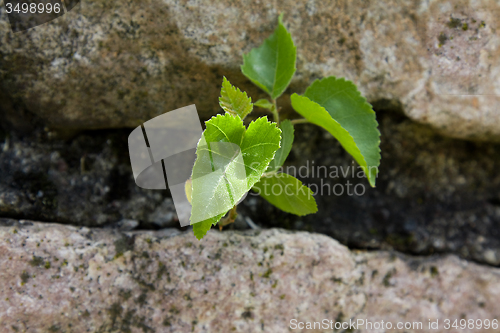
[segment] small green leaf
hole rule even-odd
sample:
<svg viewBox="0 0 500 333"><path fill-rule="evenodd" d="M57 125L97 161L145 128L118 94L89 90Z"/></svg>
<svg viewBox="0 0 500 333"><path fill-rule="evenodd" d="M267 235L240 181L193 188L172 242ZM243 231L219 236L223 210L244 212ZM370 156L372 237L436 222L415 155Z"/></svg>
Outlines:
<svg viewBox="0 0 500 333"><path fill-rule="evenodd" d="M186 197L189 203L191 203L192 199L192 180L190 177L185 183L185 189Z"/></svg>
<svg viewBox="0 0 500 333"><path fill-rule="evenodd" d="M241 67L243 74L259 87L268 93L273 100L279 97L287 88L296 70L296 48L291 37L282 22L283 13L279 18L278 26L275 31L260 47L252 49L248 54L243 55L244 63Z"/></svg>
<svg viewBox="0 0 500 333"><path fill-rule="evenodd" d="M380 161L380 133L377 128L377 123L375 119L375 114L371 107L360 94L353 83L331 77L313 83L306 91L304 96L293 94L291 98L293 108L312 123L324 128L334 136L363 169L371 186L375 186L376 178Z"/></svg>
<svg viewBox="0 0 500 333"><path fill-rule="evenodd" d="M266 117L259 118L251 123L246 130L240 117L227 113L223 115L217 115L206 122L206 128L198 144L196 153L197 157L193 168L191 201L192 205L190 220L196 237L200 239L204 236L211 226L216 224L252 187L260 179L279 147L281 130L275 124L268 121Z"/></svg>
<svg viewBox="0 0 500 333"><path fill-rule="evenodd" d="M272 172L278 170L283 164L286 160L291 150L294 139L294 129L293 125L290 120L286 120L281 122L279 126L282 132L281 137L280 148L276 152L274 159L271 162L266 172Z"/></svg>
<svg viewBox="0 0 500 333"><path fill-rule="evenodd" d="M274 105L269 101L266 99L260 99L254 103L255 106L267 109L272 109Z"/></svg>
<svg viewBox="0 0 500 333"><path fill-rule="evenodd" d="M206 130L202 133L207 142L229 142L239 144L242 140L246 130L240 117L236 116L233 116L229 114L223 115L216 115L206 122Z"/></svg>
<svg viewBox="0 0 500 333"><path fill-rule="evenodd" d="M317 206L311 190L294 177L285 173L280 173L262 177L261 181L254 185L253 190L261 195L266 200L278 208L286 212L301 216L317 212Z"/></svg>
<svg viewBox="0 0 500 333"><path fill-rule="evenodd" d="M253 109L253 105L250 98L248 97L246 93L235 87L224 77L221 91L221 95L219 98L219 103L224 111L233 115L237 115L243 120Z"/></svg>

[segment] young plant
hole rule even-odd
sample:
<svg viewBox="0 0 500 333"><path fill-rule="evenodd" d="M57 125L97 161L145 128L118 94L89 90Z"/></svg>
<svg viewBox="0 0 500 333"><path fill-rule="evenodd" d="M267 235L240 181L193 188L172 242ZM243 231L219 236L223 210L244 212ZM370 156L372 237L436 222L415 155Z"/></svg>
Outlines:
<svg viewBox="0 0 500 333"><path fill-rule="evenodd" d="M219 102L226 114L214 116L206 122L206 128L197 146L197 158L194 165L191 179L185 186L192 205L190 220L196 237L200 240L214 224L221 227L235 221L237 203L252 189L269 202L284 211L301 216L317 212L317 206L311 190L293 176L279 172L292 148L295 124L310 123L318 125L334 136L364 171L370 185L374 187L380 161L380 134L374 112L353 83L342 78L330 77L315 81L308 87L303 95L291 94L291 103L294 110L305 118L280 122L277 100L289 86L296 69L296 49L290 34L284 26L280 14L277 30L259 47L253 49L243 57L242 73L269 95L270 99L261 99L253 103L246 93L235 87L224 77ZM252 112L254 106L266 109L273 115L274 122L269 121L266 116L258 118L245 127L243 119ZM279 196L271 189L280 187Z"/></svg>

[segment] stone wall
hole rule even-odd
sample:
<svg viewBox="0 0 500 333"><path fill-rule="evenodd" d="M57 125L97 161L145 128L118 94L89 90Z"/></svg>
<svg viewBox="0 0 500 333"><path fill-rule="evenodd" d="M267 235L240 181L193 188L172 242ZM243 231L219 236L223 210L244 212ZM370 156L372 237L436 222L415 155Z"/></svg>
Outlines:
<svg viewBox="0 0 500 333"><path fill-rule="evenodd" d="M500 5L495 1L415 1L411 0L355 1L344 0L330 1L301 0L297 1L168 1L151 0L136 2L115 0L111 1L86 1L61 18L25 32L12 34L4 9L0 11L0 82L7 95L2 101L12 100L52 128L76 129L132 127L161 113L195 103L203 117L207 118L219 111L217 101L223 74L235 84L248 91L254 99L264 96L239 73L243 53L260 44L273 30L281 12L298 48L298 72L288 92L300 92L316 78L332 75L346 77L356 83L372 103L386 98L402 104L405 114L417 121L429 124L443 133L454 137L497 141L500 137L500 114L496 111L500 98L500 38L497 33ZM288 95L284 95L282 105L287 105Z"/></svg>
<svg viewBox="0 0 500 333"><path fill-rule="evenodd" d="M335 322L365 321L395 325L399 322L423 323L406 330L390 330L397 332L429 332L429 321L439 321L439 328L444 331L445 319L500 319L500 270L466 262L454 256L412 257L383 251L367 252L350 251L331 238L311 233L291 233L280 230L240 233L211 231L200 243L191 234L169 229L158 232L139 232L125 233L38 223L3 220L0 229L0 276L3 282L0 288L0 326L3 332L86 332L288 332L294 322L320 322L324 319ZM316 326L316 329L296 331L315 332L334 331ZM364 326L358 326L352 332L374 332Z"/></svg>

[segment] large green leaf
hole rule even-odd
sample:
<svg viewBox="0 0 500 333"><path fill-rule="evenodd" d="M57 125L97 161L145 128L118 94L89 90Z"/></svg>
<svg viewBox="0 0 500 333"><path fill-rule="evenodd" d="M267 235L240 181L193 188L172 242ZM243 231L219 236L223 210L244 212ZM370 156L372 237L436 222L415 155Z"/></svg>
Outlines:
<svg viewBox="0 0 500 333"><path fill-rule="evenodd" d="M376 178L381 157L380 152L380 133L377 127L376 115L371 106L357 89L355 84L342 78L329 77L324 79L315 81L312 85L308 87L304 95L324 108L343 128L347 130L354 140L361 154L364 158L368 171L365 172L371 185L375 186ZM360 161L356 160L360 166Z"/></svg>
<svg viewBox="0 0 500 333"><path fill-rule="evenodd" d="M219 98L219 103L223 110L233 115L237 115L243 120L253 109L253 105L250 97L248 97L246 93L235 87L224 77L221 91L221 95Z"/></svg>
<svg viewBox="0 0 500 333"><path fill-rule="evenodd" d="M248 190L250 190L255 183L258 182L276 153L280 146L280 140L281 130L275 125L277 124L268 121L267 117L261 117L250 123L241 144L241 150L245 164L246 172L248 183Z"/></svg>
<svg viewBox="0 0 500 333"><path fill-rule="evenodd" d="M282 15L280 15L278 26L275 31L260 47L252 49L248 54L243 55L244 63L241 67L243 74L259 87L268 93L273 100L279 97L287 88L296 70L296 48L291 37L282 22Z"/></svg>
<svg viewBox="0 0 500 333"><path fill-rule="evenodd" d="M311 190L294 177L285 173L277 173L262 177L259 183L254 185L253 190L260 194L265 199L273 205L286 212L301 216L317 212L317 206Z"/></svg>
<svg viewBox="0 0 500 333"><path fill-rule="evenodd" d="M192 206L190 220L197 238L201 239L211 227L217 223L251 188L260 178L273 158L280 142L280 131L274 123L270 123L266 117L260 118L250 124L246 130L240 117L227 113L223 115L218 115L206 122L206 128L197 146L197 158L193 167L191 201Z"/></svg>
<svg viewBox="0 0 500 333"><path fill-rule="evenodd" d="M239 145L226 140L231 137L241 141L241 119L228 115L228 120L226 124L220 121L222 117L216 118L213 124L207 123L207 129L202 136L197 146L197 158L193 167L191 200L192 206L190 221L194 226L195 235L203 233L203 230L208 230L210 226L216 224L224 214L236 204L244 195L248 191L247 186L246 173L242 154ZM219 139L219 141L206 141L209 137ZM223 129L225 136L219 137L220 129Z"/></svg>
<svg viewBox="0 0 500 333"><path fill-rule="evenodd" d="M279 126L282 132L281 137L280 148L277 150L274 158L269 165L266 172L272 172L278 170L282 166L289 154L291 150L294 139L294 129L293 125L290 120L286 120L281 122Z"/></svg>
<svg viewBox="0 0 500 333"><path fill-rule="evenodd" d="M375 186L376 179L380 162L380 133L377 128L378 124L375 117L375 113L372 108L361 95L353 83L344 79L338 79L333 76L322 80L317 80L308 88L302 97L296 94L292 95L292 105L295 110L311 122L329 131L353 157L365 172L371 186Z"/></svg>

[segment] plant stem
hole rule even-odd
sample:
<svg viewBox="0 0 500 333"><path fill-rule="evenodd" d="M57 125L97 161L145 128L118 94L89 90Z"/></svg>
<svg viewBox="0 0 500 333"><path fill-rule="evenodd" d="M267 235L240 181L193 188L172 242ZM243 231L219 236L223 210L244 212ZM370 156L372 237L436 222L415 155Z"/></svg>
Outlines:
<svg viewBox="0 0 500 333"><path fill-rule="evenodd" d="M222 231L222 228L225 226L234 222L238 214L237 213L236 208L237 210L237 205L235 205L229 212L226 217L222 218L219 222L218 224L219 226L219 230Z"/></svg>
<svg viewBox="0 0 500 333"><path fill-rule="evenodd" d="M308 120L304 118L299 118L301 119L297 119L291 120L291 122L293 125L298 124L302 124L309 123L309 121Z"/></svg>
<svg viewBox="0 0 500 333"><path fill-rule="evenodd" d="M276 100L273 99L272 101L273 103L273 108L271 110L272 114L273 112L274 120L277 124L279 126L280 121L279 120L279 116L277 104Z"/></svg>

